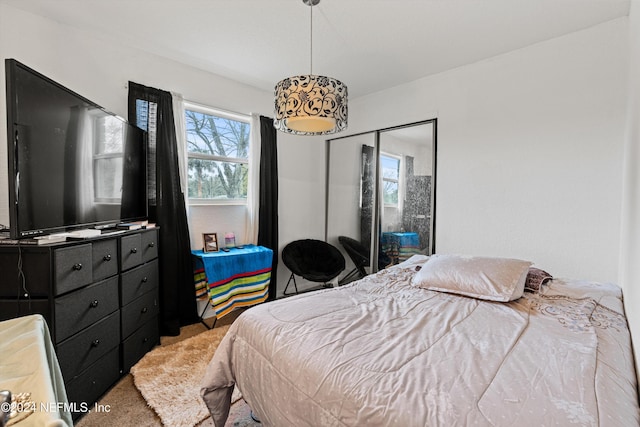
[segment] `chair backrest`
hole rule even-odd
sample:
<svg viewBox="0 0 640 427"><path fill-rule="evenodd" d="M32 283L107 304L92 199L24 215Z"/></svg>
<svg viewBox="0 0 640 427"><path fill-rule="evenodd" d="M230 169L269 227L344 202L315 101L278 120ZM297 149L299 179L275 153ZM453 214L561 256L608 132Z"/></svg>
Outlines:
<svg viewBox="0 0 640 427"><path fill-rule="evenodd" d="M304 239L291 242L285 246L282 252L282 259L285 265L295 274L311 281L318 282L326 282L338 276L345 269L345 260L341 252L334 246L326 242L313 239Z"/></svg>
<svg viewBox="0 0 640 427"><path fill-rule="evenodd" d="M339 242L344 248L346 252L353 262L357 268L368 266L369 264L369 250L363 245L358 241L352 238L345 236L339 236Z"/></svg>

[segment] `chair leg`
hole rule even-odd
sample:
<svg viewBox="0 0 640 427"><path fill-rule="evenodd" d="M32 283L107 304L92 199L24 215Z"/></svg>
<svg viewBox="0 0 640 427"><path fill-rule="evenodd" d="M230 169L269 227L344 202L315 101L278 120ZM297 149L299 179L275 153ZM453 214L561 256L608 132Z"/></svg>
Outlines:
<svg viewBox="0 0 640 427"><path fill-rule="evenodd" d="M214 321L212 325L210 326L206 323L203 317L206 312L208 307L210 306L213 308L211 305L211 301L207 295L208 301L199 317L201 323L210 330L214 328L217 320L217 316L214 310Z"/></svg>
<svg viewBox="0 0 640 427"><path fill-rule="evenodd" d="M357 268L355 268L352 270L342 278L340 279L339 279L338 283L339 285L343 285L348 283L352 281L352 279L358 272Z"/></svg>
<svg viewBox="0 0 640 427"><path fill-rule="evenodd" d="M338 284L341 285L347 284L351 282L362 278L366 276L366 274L363 275L361 271L357 268L355 268L351 271L341 279L339 280Z"/></svg>
<svg viewBox="0 0 640 427"><path fill-rule="evenodd" d="M291 275L283 292L283 295L288 296L292 295L296 295L298 294L298 290L296 281L295 277L293 273L291 273ZM293 282L295 290L295 294L293 293L287 293L287 289L292 279L293 281Z"/></svg>

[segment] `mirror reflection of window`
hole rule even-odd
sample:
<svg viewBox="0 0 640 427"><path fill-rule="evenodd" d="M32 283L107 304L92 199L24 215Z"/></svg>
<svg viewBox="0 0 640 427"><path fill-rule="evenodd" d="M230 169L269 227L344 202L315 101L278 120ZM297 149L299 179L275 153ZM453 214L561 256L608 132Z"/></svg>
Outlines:
<svg viewBox="0 0 640 427"><path fill-rule="evenodd" d="M385 206L389 206L398 207L400 180L400 157L394 156L390 154L381 153L380 158L380 162L382 170L382 193Z"/></svg>
<svg viewBox="0 0 640 427"><path fill-rule="evenodd" d="M117 202L122 198L123 172L123 159L124 137L125 128L123 121L116 117L109 115L104 115L95 117L94 126L95 135L94 160L94 173L101 178L95 180L95 198L102 203Z"/></svg>

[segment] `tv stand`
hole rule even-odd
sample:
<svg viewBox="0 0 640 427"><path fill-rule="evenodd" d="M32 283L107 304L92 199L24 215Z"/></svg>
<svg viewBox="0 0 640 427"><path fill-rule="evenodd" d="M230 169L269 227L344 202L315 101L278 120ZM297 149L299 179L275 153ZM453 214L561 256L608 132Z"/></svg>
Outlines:
<svg viewBox="0 0 640 427"><path fill-rule="evenodd" d="M70 403L76 402L76 408L81 408L81 403L86 402L89 407L148 351L159 343L158 266L158 229L122 231L117 234L44 245L0 245L0 270L4 274L0 283L0 320L32 314L42 314L49 326ZM75 419L83 413L73 413Z"/></svg>

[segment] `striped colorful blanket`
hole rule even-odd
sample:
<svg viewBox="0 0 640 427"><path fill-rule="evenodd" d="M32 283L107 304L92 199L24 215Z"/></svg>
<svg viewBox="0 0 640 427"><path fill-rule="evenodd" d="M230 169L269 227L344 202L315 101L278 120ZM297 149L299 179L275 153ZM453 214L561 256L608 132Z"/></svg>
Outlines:
<svg viewBox="0 0 640 427"><path fill-rule="evenodd" d="M267 299L270 280L273 250L259 246L249 245L241 249L234 248L227 252L214 252L192 251L194 262L194 279L196 290L196 296L200 299L209 298L217 317L220 318L239 307L248 306L263 302Z"/></svg>

